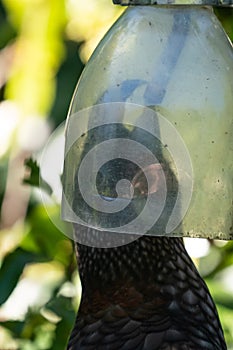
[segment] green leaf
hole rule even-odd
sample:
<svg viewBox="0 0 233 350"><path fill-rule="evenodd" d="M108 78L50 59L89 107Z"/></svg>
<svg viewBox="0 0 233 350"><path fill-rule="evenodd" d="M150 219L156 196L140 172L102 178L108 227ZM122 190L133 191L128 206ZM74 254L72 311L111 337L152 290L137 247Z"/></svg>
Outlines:
<svg viewBox="0 0 233 350"><path fill-rule="evenodd" d="M24 165L30 169L30 174L29 178L24 178L23 181L24 184L28 184L31 186L35 187L40 188L45 191L48 195L51 195L53 191L51 187L40 175L40 169L36 161L31 158L28 159L27 158Z"/></svg>
<svg viewBox="0 0 233 350"><path fill-rule="evenodd" d="M6 329L8 329L14 336L14 338L18 338L20 337L24 327L24 322L22 321L5 321L7 322L2 322L1 325L3 327Z"/></svg>
<svg viewBox="0 0 233 350"><path fill-rule="evenodd" d="M73 257L73 250L71 241L51 222L43 205L39 205L31 211L28 217L28 222L30 226L30 229L28 233L23 239L20 245L23 249L31 251L40 255L44 258L49 260L54 259L60 262L65 266L69 266L70 261Z"/></svg>
<svg viewBox="0 0 233 350"><path fill-rule="evenodd" d="M58 322L55 333L55 335L52 349L61 350L65 350L68 339L70 333L74 323L76 314L73 307L72 300L71 298L68 298L60 295L55 299L49 302L46 306L46 308L50 310L62 318L60 322Z"/></svg>
<svg viewBox="0 0 233 350"><path fill-rule="evenodd" d="M24 250L18 247L15 251L7 255L3 261L0 271L0 305L6 301L14 289L17 284L26 264L33 262L39 262L39 256Z"/></svg>

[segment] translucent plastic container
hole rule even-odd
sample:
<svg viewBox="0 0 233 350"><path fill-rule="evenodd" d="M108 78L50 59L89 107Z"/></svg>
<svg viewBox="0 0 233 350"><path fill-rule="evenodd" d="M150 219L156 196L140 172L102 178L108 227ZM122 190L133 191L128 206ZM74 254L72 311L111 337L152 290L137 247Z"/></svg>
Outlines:
<svg viewBox="0 0 233 350"><path fill-rule="evenodd" d="M233 234L233 51L231 44L211 8L196 6L139 6L128 8L101 41L85 68L77 87L72 101L67 121L66 136L66 153L63 180L63 194L62 213L63 219L102 230L125 233L231 239Z"/></svg>

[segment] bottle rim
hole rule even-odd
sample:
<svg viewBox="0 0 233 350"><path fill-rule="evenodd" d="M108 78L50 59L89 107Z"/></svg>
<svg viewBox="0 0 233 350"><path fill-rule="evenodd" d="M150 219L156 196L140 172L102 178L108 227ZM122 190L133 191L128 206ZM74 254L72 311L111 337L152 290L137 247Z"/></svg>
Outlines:
<svg viewBox="0 0 233 350"><path fill-rule="evenodd" d="M127 6L134 5L132 6L140 5L138 6L151 5L189 5L210 6L215 6L222 7L233 6L233 0L113 0L113 4L118 5Z"/></svg>

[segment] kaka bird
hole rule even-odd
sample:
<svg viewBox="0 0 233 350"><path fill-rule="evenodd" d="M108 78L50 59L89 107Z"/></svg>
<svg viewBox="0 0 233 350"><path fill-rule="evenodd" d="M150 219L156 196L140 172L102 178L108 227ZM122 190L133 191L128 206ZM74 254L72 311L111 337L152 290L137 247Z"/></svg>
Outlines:
<svg viewBox="0 0 233 350"><path fill-rule="evenodd" d="M82 284L82 297L77 317L68 345L67 350L107 350L120 349L129 350L133 349L142 350L227 350L223 333L215 305L204 281L200 276L186 250L181 238L143 236L128 244L112 248L99 248L76 244L80 276ZM77 226L76 231L86 231ZM93 229L89 234L95 234Z"/></svg>

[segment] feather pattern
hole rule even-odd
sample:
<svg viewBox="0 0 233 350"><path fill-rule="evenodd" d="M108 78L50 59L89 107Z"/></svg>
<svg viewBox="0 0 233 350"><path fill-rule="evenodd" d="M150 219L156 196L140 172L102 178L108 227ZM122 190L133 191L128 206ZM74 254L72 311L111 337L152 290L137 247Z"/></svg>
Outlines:
<svg viewBox="0 0 233 350"><path fill-rule="evenodd" d="M83 289L83 293L79 311L68 345L68 350L116 349L135 350L225 350L226 346L221 326L215 306L205 283L200 276L186 251L181 238L153 237L145 236L137 239L132 243L114 248L97 248L81 245L77 245L78 262Z"/></svg>

